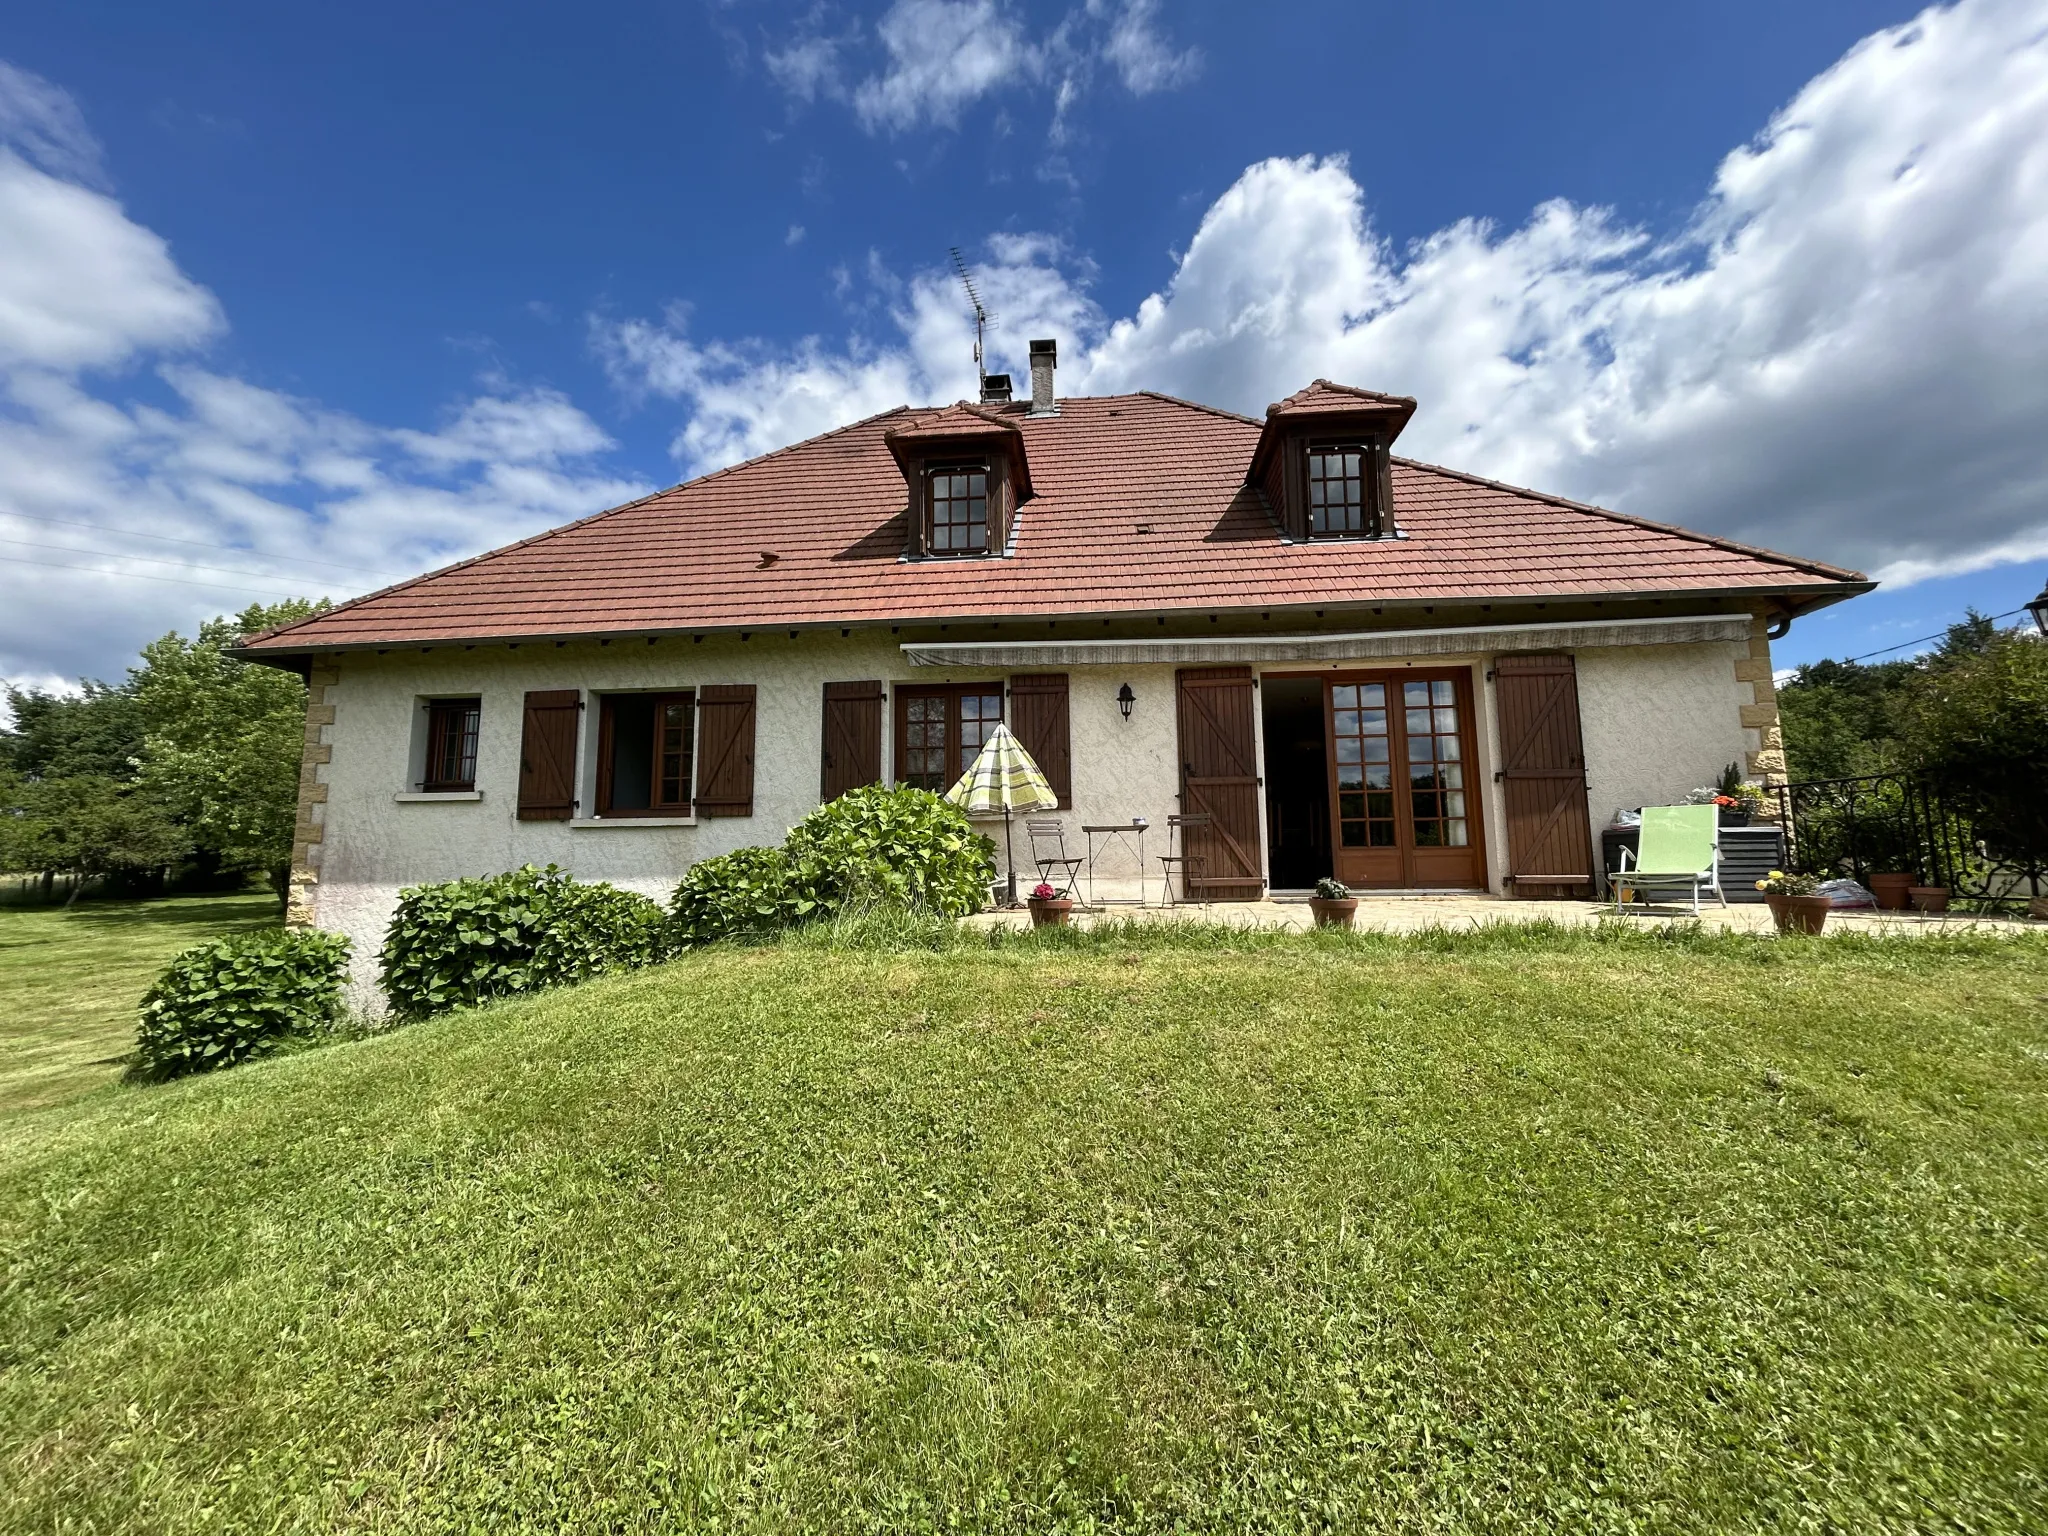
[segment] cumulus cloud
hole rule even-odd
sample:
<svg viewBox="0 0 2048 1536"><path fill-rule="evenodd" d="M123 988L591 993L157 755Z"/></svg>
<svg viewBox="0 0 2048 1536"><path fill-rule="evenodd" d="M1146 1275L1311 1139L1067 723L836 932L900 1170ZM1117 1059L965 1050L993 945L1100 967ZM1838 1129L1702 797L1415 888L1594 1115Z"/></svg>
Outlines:
<svg viewBox="0 0 2048 1536"><path fill-rule="evenodd" d="M1278 159L1254 165L1207 211L1165 285L1125 316L1102 315L1069 256L1047 240L993 241L978 271L1005 317L1004 339L1057 335L1065 391L1165 390L1255 413L1318 374L1417 396L1422 405L1401 446L1408 454L1909 580L2048 555L2048 458L2039 450L2048 398L2038 339L2048 332L2048 9L2038 0L1967 0L1865 38L1722 162L1685 227L1661 238L1606 210L1549 202L1512 230L1468 219L1398 250L1373 230L1364 193L1343 157ZM954 398L971 389L965 322L938 272L903 283L884 336L787 348L692 339L676 326L639 322L601 336L616 374L679 399L690 412L675 452L693 470L755 452L900 401Z"/></svg>
<svg viewBox="0 0 2048 1536"><path fill-rule="evenodd" d="M0 78L0 172L0 440L0 675L18 679L117 674L141 641L213 613L289 595L349 595L630 497L646 487L606 473L594 461L613 445L600 428L558 392L490 379L432 430L385 428L204 366L203 347L226 329L218 301L179 269L162 239L132 221L109 194L61 175L82 165L83 126L61 90L12 68Z"/></svg>

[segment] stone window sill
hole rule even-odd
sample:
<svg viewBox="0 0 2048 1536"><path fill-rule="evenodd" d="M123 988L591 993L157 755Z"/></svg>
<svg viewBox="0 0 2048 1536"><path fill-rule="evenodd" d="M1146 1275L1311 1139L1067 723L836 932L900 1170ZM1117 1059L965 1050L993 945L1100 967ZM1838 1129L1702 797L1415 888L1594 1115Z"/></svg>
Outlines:
<svg viewBox="0 0 2048 1536"><path fill-rule="evenodd" d="M465 791L429 792L400 792L394 795L395 802L402 804L481 802L483 798L482 791Z"/></svg>
<svg viewBox="0 0 2048 1536"><path fill-rule="evenodd" d="M695 816L683 817L614 816L601 818L575 818L567 824L574 830L652 828L693 827L698 824Z"/></svg>

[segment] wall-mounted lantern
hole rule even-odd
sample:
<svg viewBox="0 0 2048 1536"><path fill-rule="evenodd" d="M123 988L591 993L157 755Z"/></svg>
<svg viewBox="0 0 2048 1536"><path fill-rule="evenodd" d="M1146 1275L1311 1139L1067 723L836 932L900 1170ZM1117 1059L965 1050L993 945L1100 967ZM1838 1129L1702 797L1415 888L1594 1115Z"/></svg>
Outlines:
<svg viewBox="0 0 2048 1536"><path fill-rule="evenodd" d="M1129 683L1123 683L1120 688L1116 698L1122 717L1127 723L1130 719L1135 701L1135 695Z"/></svg>
<svg viewBox="0 0 2048 1536"><path fill-rule="evenodd" d="M2039 631L2044 637L2048 637L2048 583L2044 583L2043 591L2025 607L2033 618Z"/></svg>

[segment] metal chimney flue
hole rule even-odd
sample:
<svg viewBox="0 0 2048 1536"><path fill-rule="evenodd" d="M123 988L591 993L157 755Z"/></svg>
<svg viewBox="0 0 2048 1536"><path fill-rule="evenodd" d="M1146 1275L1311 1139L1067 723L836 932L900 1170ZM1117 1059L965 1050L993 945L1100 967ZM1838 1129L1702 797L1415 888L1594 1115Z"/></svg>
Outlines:
<svg viewBox="0 0 2048 1536"><path fill-rule="evenodd" d="M1054 390L1054 376L1057 359L1056 341L1052 339L1037 339L1028 343L1032 386L1031 416L1045 416L1057 413Z"/></svg>
<svg viewBox="0 0 2048 1536"><path fill-rule="evenodd" d="M985 405L1007 404L1012 402L1012 382L1009 373L985 375L981 382L981 403Z"/></svg>

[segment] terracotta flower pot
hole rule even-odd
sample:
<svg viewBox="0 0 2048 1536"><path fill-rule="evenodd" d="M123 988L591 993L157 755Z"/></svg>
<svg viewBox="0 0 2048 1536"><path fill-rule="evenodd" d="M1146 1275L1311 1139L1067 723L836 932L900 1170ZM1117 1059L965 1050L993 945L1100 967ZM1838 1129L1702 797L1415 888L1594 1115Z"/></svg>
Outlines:
<svg viewBox="0 0 2048 1536"><path fill-rule="evenodd" d="M1942 913L1948 910L1950 894L1949 888L1944 886L1924 886L1916 885L1909 888L1909 896L1913 907L1924 913Z"/></svg>
<svg viewBox="0 0 2048 1536"><path fill-rule="evenodd" d="M1072 900L1061 898L1046 900L1033 897L1026 900L1034 927L1067 925L1074 904Z"/></svg>
<svg viewBox="0 0 2048 1536"><path fill-rule="evenodd" d="M1358 903L1358 898L1327 899L1311 897L1309 903L1317 928L1338 927L1349 928L1353 926Z"/></svg>
<svg viewBox="0 0 2048 1536"><path fill-rule="evenodd" d="M1765 897L1779 932L1817 935L1822 932L1832 905L1825 896L1798 896L1767 892Z"/></svg>
<svg viewBox="0 0 2048 1536"><path fill-rule="evenodd" d="M1910 903L1908 893L1916 878L1913 874L1905 872L1871 872L1868 877L1868 885L1880 909L1895 911L1907 909Z"/></svg>
<svg viewBox="0 0 2048 1536"><path fill-rule="evenodd" d="M2048 897L2035 897L2030 900L2029 907L2029 913L2035 920L2048 921Z"/></svg>

